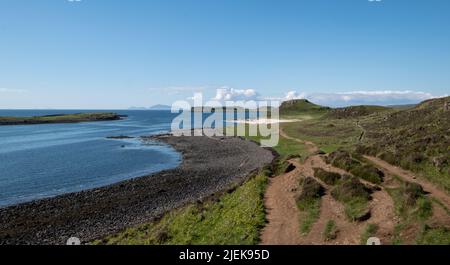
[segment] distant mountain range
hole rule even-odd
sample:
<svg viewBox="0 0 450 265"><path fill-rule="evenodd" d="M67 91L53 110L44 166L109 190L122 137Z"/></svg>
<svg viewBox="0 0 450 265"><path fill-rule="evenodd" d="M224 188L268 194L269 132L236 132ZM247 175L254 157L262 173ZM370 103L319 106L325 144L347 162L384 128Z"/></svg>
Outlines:
<svg viewBox="0 0 450 265"><path fill-rule="evenodd" d="M149 107L137 107L133 106L128 109L131 110L171 110L171 106L159 104Z"/></svg>

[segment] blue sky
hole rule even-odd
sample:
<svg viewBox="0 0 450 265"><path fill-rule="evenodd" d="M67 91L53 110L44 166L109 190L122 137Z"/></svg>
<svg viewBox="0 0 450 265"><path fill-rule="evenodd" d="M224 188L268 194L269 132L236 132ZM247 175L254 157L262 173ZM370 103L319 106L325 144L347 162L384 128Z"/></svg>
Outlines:
<svg viewBox="0 0 450 265"><path fill-rule="evenodd" d="M450 0L383 0L377 3L366 0L298 0L293 1L247 0L119 0L82 0L76 3L65 0L0 0L0 108L126 108L130 106L148 106L156 104L171 104L174 100L187 98L195 92L203 92L206 98L247 98L251 99L276 98L280 99L306 97L327 105L339 105L365 103L408 103L450 93Z"/></svg>

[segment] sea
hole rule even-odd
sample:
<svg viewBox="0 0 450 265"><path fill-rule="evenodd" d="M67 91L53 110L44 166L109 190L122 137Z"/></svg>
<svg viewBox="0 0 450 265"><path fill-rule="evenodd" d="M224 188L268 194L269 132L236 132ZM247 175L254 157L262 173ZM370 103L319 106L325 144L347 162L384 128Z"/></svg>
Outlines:
<svg viewBox="0 0 450 265"><path fill-rule="evenodd" d="M4 110L0 109L0 116L24 117L97 112L113 112L126 117L120 120L72 123L0 126L0 208L44 198L52 197L63 194L101 187L121 181L152 174L164 170L175 168L182 162L182 156L169 145L156 141L143 141L141 136L147 136L167 133L171 131L171 123L180 113L173 113L169 110ZM259 117L258 113L251 111L235 112L231 117L227 114L215 116L216 121L209 125L207 121L210 114L200 114L201 120L197 119L197 112L191 112L190 128L217 128L239 123L244 120L252 120ZM117 140L117 136L127 136L131 138Z"/></svg>
<svg viewBox="0 0 450 265"><path fill-rule="evenodd" d="M173 118L177 115L165 110L106 110L127 116L124 120L59 124L22 125L6 126L0 126L0 208L30 201L98 187L176 167L181 163L181 155L170 146L159 142L145 142L139 137L169 132ZM0 116L34 116L91 112L100 112L96 110L0 110ZM108 139L108 137L121 135L135 137L131 139Z"/></svg>

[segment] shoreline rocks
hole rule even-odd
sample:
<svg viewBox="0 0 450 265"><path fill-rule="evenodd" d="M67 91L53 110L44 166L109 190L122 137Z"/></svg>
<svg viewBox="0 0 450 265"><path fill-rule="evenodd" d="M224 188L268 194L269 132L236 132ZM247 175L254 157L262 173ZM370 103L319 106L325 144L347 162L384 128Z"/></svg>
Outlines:
<svg viewBox="0 0 450 265"><path fill-rule="evenodd" d="M70 237L77 237L84 243L118 232L128 227L151 221L172 209L201 200L215 193L224 191L232 186L245 181L249 174L261 168L272 161L274 157L271 151L262 148L252 142L233 137L185 137L164 136L160 137L152 137L171 145L178 151L183 154L183 162L179 167L150 175L124 181L108 186L31 202L0 209L0 244L14 245L65 244Z"/></svg>

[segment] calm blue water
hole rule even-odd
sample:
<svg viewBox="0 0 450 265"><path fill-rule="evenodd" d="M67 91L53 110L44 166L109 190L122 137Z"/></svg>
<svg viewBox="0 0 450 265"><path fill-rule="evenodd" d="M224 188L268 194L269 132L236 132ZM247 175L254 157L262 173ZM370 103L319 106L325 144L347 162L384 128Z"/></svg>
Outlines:
<svg viewBox="0 0 450 265"><path fill-rule="evenodd" d="M170 130L170 124L175 115L167 111L121 111L114 111L120 114L129 115L126 119L118 121L94 122L71 124L52 124L17 126L0 126L0 207L76 191L102 186L123 180L175 167L181 162L181 156L174 149L169 146L158 143L144 144L138 139L114 140L105 137L118 135L137 136L162 133ZM68 113L93 112L88 110L0 110L0 116L32 116Z"/></svg>

